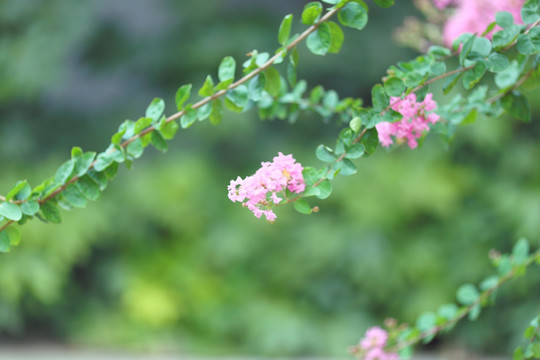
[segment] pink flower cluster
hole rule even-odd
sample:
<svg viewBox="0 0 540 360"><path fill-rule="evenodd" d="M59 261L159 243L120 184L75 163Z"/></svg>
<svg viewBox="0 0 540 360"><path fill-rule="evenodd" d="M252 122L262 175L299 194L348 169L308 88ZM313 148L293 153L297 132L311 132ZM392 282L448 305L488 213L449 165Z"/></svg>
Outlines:
<svg viewBox="0 0 540 360"><path fill-rule="evenodd" d="M364 355L363 360L398 360L399 356L395 353L386 352L384 348L386 345L388 338L387 332L379 327L372 327L366 331L364 338L360 340L359 345L359 349Z"/></svg>
<svg viewBox="0 0 540 360"><path fill-rule="evenodd" d="M231 201L236 202L244 202L241 204L251 210L258 219L264 215L268 221L272 222L276 219L276 215L271 208L271 207L280 203L286 196L285 190L287 190L293 193L302 193L305 189L305 183L302 174L303 168L301 164L296 162L292 155L284 155L279 151L278 156L274 157L272 162L262 162L261 167L256 173L243 179L239 177L235 180L231 180L228 190L228 196ZM278 193L283 193L283 198L278 196Z"/></svg>
<svg viewBox="0 0 540 360"><path fill-rule="evenodd" d="M481 35L486 29L488 25L494 21L496 13L503 11L509 12L513 15L515 23L522 24L520 12L525 0L434 0L434 5L440 9L445 8L450 5L456 5L455 12L444 25L443 34L444 41L447 46L451 46L452 42L462 34L467 32ZM492 32L486 36L491 39ZM501 29L496 26L495 31Z"/></svg>
<svg viewBox="0 0 540 360"><path fill-rule="evenodd" d="M417 147L417 139L422 136L424 131L429 131L429 123L434 124L440 119L439 115L432 113L426 113L434 110L436 106L432 93L428 93L423 101L417 102L416 94L412 93L402 99L398 97L391 97L390 102L392 109L400 113L403 117L401 121L393 122L382 122L376 125L379 141L383 146L388 147L393 143L391 136L395 136L399 140L407 139L409 148L413 149Z"/></svg>

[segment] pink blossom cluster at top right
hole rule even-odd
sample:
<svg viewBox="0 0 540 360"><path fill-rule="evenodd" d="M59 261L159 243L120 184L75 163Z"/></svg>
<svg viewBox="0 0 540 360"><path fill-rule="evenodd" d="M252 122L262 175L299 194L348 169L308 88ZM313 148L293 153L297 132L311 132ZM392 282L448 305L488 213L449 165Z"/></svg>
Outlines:
<svg viewBox="0 0 540 360"><path fill-rule="evenodd" d="M495 16L497 12L506 11L513 15L515 23L522 24L520 12L525 0L433 0L436 7L443 9L451 5L455 6L455 12L444 25L443 34L443 40L447 46L451 46L454 40L464 33L468 32L480 35L485 31L489 24L495 21ZM493 31L485 36L491 38ZM496 27L495 30L500 29Z"/></svg>

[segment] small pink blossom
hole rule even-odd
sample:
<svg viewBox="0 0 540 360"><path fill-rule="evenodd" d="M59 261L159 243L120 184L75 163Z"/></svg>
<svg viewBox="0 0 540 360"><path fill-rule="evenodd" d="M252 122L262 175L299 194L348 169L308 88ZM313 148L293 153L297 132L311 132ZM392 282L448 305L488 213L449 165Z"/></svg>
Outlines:
<svg viewBox="0 0 540 360"><path fill-rule="evenodd" d="M228 189L228 196L231 201L236 202L242 202L242 205L250 209L257 218L259 218L264 215L268 221L272 222L276 220L276 215L271 208L273 205L277 205L285 198L287 190L293 193L302 193L305 189L305 183L302 175L303 167L290 155L284 155L280 152L278 156L274 157L272 162L262 162L261 167L256 173L243 179L239 177L235 180L231 180ZM282 196L278 196L279 192Z"/></svg>
<svg viewBox="0 0 540 360"><path fill-rule="evenodd" d="M387 344L388 338L388 333L380 327L372 327L366 331L365 337L361 339L359 343L360 347L360 354L362 355L362 359L367 360L398 360L399 356L395 353L391 352L388 352L384 349Z"/></svg>
<svg viewBox="0 0 540 360"><path fill-rule="evenodd" d="M418 146L417 139L421 137L424 132L430 129L428 124L434 124L440 119L439 115L432 113L427 113L436 109L436 105L432 93L428 93L422 102L417 102L416 94L412 93L402 99L398 97L391 97L390 101L391 109L398 112L403 116L402 120L393 123L387 122L382 122L376 125L379 141L383 147L389 147L393 142L391 136L396 137L399 141L407 139L408 145L412 150Z"/></svg>

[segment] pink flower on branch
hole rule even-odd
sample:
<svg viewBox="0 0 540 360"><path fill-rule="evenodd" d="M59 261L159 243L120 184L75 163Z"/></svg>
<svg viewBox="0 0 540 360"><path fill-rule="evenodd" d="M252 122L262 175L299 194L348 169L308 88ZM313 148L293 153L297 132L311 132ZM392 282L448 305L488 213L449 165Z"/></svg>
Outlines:
<svg viewBox="0 0 540 360"><path fill-rule="evenodd" d="M392 352L388 352L384 349L387 344L388 338L388 332L379 327L372 327L366 331L365 336L360 340L359 344L356 348L355 352L364 360L397 360L400 358L397 354Z"/></svg>
<svg viewBox="0 0 540 360"><path fill-rule="evenodd" d="M392 135L399 141L407 140L408 146L412 149L416 148L418 144L416 139L420 138L425 131L430 131L429 124L434 124L439 120L440 116L432 112L437 108L432 93L428 93L423 101L417 102L416 94L412 93L402 99L398 97L391 97L390 102L391 109L398 112L403 116L402 120L393 123L387 122L382 122L376 125L379 141L383 147L388 147L393 144Z"/></svg>
<svg viewBox="0 0 540 360"><path fill-rule="evenodd" d="M272 162L262 162L261 167L256 173L243 179L239 177L235 180L231 180L228 189L228 196L231 201L236 202L242 202L242 205L250 209L257 218L260 218L263 214L269 222L274 222L277 215L273 212L272 207L279 204L285 199L287 199L287 193L302 193L305 189L305 183L302 174L303 168L301 164L296 162L292 155L284 155L279 151L278 156L274 157Z"/></svg>

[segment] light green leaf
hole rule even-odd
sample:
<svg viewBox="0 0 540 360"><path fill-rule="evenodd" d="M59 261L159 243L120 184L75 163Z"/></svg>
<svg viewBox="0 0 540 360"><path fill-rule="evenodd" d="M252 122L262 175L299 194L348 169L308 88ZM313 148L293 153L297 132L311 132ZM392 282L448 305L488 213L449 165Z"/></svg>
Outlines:
<svg viewBox="0 0 540 360"><path fill-rule="evenodd" d="M505 28L510 26L513 25L514 21L513 15L511 13L504 11L496 13L496 22L500 27Z"/></svg>
<svg viewBox="0 0 540 360"><path fill-rule="evenodd" d="M209 75L208 75L202 87L199 91L198 94L203 97L205 97L213 95L214 91L214 83L211 76Z"/></svg>
<svg viewBox="0 0 540 360"><path fill-rule="evenodd" d="M133 127L133 133L134 135L138 134L145 129L151 125L154 120L152 119L154 118L146 117L141 117L143 118L139 118L135 123Z"/></svg>
<svg viewBox="0 0 540 360"><path fill-rule="evenodd" d="M66 181L72 176L74 169L74 163L73 159L70 159L60 166L57 171L55 175L55 183L58 184L65 184Z"/></svg>
<svg viewBox="0 0 540 360"><path fill-rule="evenodd" d="M0 216L2 216L7 219L15 221L19 221L22 217L22 213L21 209L19 205L7 202L4 202L0 203Z"/></svg>
<svg viewBox="0 0 540 360"><path fill-rule="evenodd" d="M236 67L236 62L233 57L230 56L226 56L221 62L219 66L218 73L218 78L220 82L229 80L234 79L235 75Z"/></svg>
<svg viewBox="0 0 540 360"><path fill-rule="evenodd" d="M360 30L364 28L367 24L368 20L368 15L366 7L357 2L349 2L339 11L338 16L339 21L345 26L351 27Z"/></svg>
<svg viewBox="0 0 540 360"><path fill-rule="evenodd" d="M319 25L316 31L312 33L308 36L306 40L306 44L309 49L313 54L318 55L325 55L330 50L332 43L331 33L331 29L329 25L325 23Z"/></svg>
<svg viewBox="0 0 540 360"><path fill-rule="evenodd" d="M327 21L326 23L329 27L331 32L331 45L328 51L330 53L338 53L340 50L344 41L344 34L340 26L336 23L331 21Z"/></svg>
<svg viewBox="0 0 540 360"><path fill-rule="evenodd" d="M88 199L94 201L98 200L101 194L100 188L96 182L89 176L85 175L80 179L76 183L79 191L83 195Z"/></svg>
<svg viewBox="0 0 540 360"><path fill-rule="evenodd" d="M529 253L529 244L526 238L520 238L516 244L514 245L512 253L514 263L520 265L525 264L527 261Z"/></svg>
<svg viewBox="0 0 540 360"><path fill-rule="evenodd" d="M354 144L346 150L346 155L345 157L349 159L356 159L360 157L365 153L365 149L364 145L360 143L355 143L357 144Z"/></svg>
<svg viewBox="0 0 540 360"><path fill-rule="evenodd" d="M293 18L293 14L289 14L285 16L280 25L278 33L278 42L283 46L285 46L290 36L291 29Z"/></svg>
<svg viewBox="0 0 540 360"><path fill-rule="evenodd" d="M321 3L319 2L310 2L304 6L304 9L302 13L302 23L306 24L307 25L311 25L316 22L319 18L321 13L322 13L323 7Z"/></svg>
<svg viewBox="0 0 540 360"><path fill-rule="evenodd" d="M185 129L190 127L197 119L197 113L193 108L189 107L185 109L185 114L181 117L180 122L182 128Z"/></svg>
<svg viewBox="0 0 540 360"><path fill-rule="evenodd" d="M175 135L179 128L179 124L178 124L177 120L172 120L165 123L160 130L161 133L164 138L164 139L169 140L173 139Z"/></svg>
<svg viewBox="0 0 540 360"><path fill-rule="evenodd" d="M540 17L540 4L539 0L527 0L523 6L521 10L521 17L524 23L527 24L531 24L538 20Z"/></svg>
<svg viewBox="0 0 540 360"><path fill-rule="evenodd" d="M7 201L9 201L14 198L17 200L22 200L26 199L30 195L32 191L30 186L26 180L21 180L23 181L19 181L13 186L5 197Z"/></svg>
<svg viewBox="0 0 540 360"><path fill-rule="evenodd" d="M226 97L234 104L240 108L242 108L241 109L247 105L248 99L248 90L246 86L244 85L239 85L239 86L231 90L227 91Z"/></svg>
<svg viewBox="0 0 540 360"><path fill-rule="evenodd" d="M489 55L489 56L487 60L487 64L489 71L494 72L500 72L504 70L508 67L510 63L508 59L505 55L495 52L494 52Z"/></svg>
<svg viewBox="0 0 540 360"><path fill-rule="evenodd" d="M39 203L35 200L29 200L21 204L21 209L24 215L32 216L34 215L40 210L40 206Z"/></svg>
<svg viewBox="0 0 540 360"><path fill-rule="evenodd" d="M59 211L57 207L49 201L44 203L41 206L41 213L43 214L43 218L49 222L57 224L61 222L61 219Z"/></svg>
<svg viewBox="0 0 540 360"><path fill-rule="evenodd" d="M472 305L478 298L479 297L479 293L475 286L471 284L464 284L458 289L457 294L457 299L460 304L467 306Z"/></svg>
<svg viewBox="0 0 540 360"><path fill-rule="evenodd" d="M343 165L340 170L339 174L346 176L356 174L357 170L357 168L355 164L350 160L346 158L345 157L342 161Z"/></svg>
<svg viewBox="0 0 540 360"><path fill-rule="evenodd" d="M98 155L96 161L94 165L94 169L99 172L103 171L105 169L113 163L113 159L111 155L111 154L104 152Z"/></svg>
<svg viewBox="0 0 540 360"><path fill-rule="evenodd" d="M514 85L519 78L520 73L520 69L518 63L514 59L506 69L500 72L495 75L495 83L500 89L504 89Z"/></svg>
<svg viewBox="0 0 540 360"><path fill-rule="evenodd" d="M328 147L321 144L317 147L316 152L316 157L320 160L324 162L333 163L336 161L336 157L331 148Z"/></svg>
<svg viewBox="0 0 540 360"><path fill-rule="evenodd" d="M384 88L387 94L391 96L398 97L402 95L405 90L405 85L401 79L397 77L393 76L387 78L384 82Z"/></svg>
<svg viewBox="0 0 540 360"><path fill-rule="evenodd" d="M81 193L76 185L73 184L64 189L62 193L64 199L71 205L75 207L83 208L87 206L86 205L87 201L85 196Z"/></svg>
<svg viewBox="0 0 540 360"><path fill-rule="evenodd" d="M293 205L295 210L302 214L306 214L307 215L311 214L312 210L310 206L305 200L301 199L297 199L294 203Z"/></svg>
<svg viewBox="0 0 540 360"><path fill-rule="evenodd" d="M471 89L481 80L487 69L487 64L483 61L479 61L473 68L467 71L463 75L462 80L463 86L467 89Z"/></svg>
<svg viewBox="0 0 540 360"><path fill-rule="evenodd" d="M318 195L317 194L317 198L321 199L325 199L327 198L331 195L332 191L332 185L330 181L328 180L323 180L317 187L319 190L320 191Z"/></svg>
<svg viewBox="0 0 540 360"><path fill-rule="evenodd" d="M281 77L279 73L275 68L271 67L269 67L265 72L266 81L265 84L265 89L271 96L276 97L279 95L281 87Z"/></svg>
<svg viewBox="0 0 540 360"><path fill-rule="evenodd" d="M167 142L165 140L159 131L153 131L151 134L151 144L157 149L162 152L166 152L168 148Z"/></svg>
<svg viewBox="0 0 540 360"><path fill-rule="evenodd" d="M154 98L146 110L145 115L146 118L151 118L154 122L159 120L163 114L163 113L165 109L165 103L163 99L159 98Z"/></svg>
<svg viewBox="0 0 540 360"><path fill-rule="evenodd" d="M2 253L6 253L10 251L11 244L10 241L9 237L5 230L1 231L0 232L0 252Z"/></svg>
<svg viewBox="0 0 540 360"><path fill-rule="evenodd" d="M249 99L253 100L254 101L258 101L261 99L263 91L265 87L266 81L265 73L259 73L259 74L254 77L254 78L250 80L248 87L248 93Z"/></svg>
<svg viewBox="0 0 540 360"><path fill-rule="evenodd" d="M209 118L211 123L211 124L216 125L220 124L222 120L222 105L221 101L218 99L214 101L213 101L211 107L212 110Z"/></svg>
<svg viewBox="0 0 540 360"><path fill-rule="evenodd" d="M519 52L525 55L529 55L536 54L540 52L540 29L536 27L531 28L529 34L520 34L517 39L517 48Z"/></svg>
<svg viewBox="0 0 540 360"><path fill-rule="evenodd" d="M197 110L197 119L200 121L202 121L206 119L211 115L212 111L212 104L210 101L202 106Z"/></svg>
<svg viewBox="0 0 540 360"><path fill-rule="evenodd" d="M389 98L385 92L384 87L380 84L376 84L372 89L372 101L373 109L378 112L380 112L384 110L389 104Z"/></svg>
<svg viewBox="0 0 540 360"><path fill-rule="evenodd" d="M134 159L141 157L144 151L144 147L141 139L140 138L136 138L135 140L128 144L127 148L126 146L126 151L127 155Z"/></svg>
<svg viewBox="0 0 540 360"><path fill-rule="evenodd" d="M192 87L192 84L187 84L182 86L178 89L176 93L175 100L178 111L181 111L183 108L183 104L189 99Z"/></svg>
<svg viewBox="0 0 540 360"><path fill-rule="evenodd" d="M73 159L75 163L74 166L74 174L79 177L87 173L87 172L90 168L95 158L96 154L95 152L87 152L83 154L74 158Z"/></svg>

